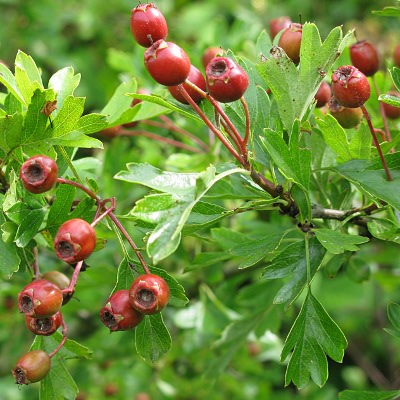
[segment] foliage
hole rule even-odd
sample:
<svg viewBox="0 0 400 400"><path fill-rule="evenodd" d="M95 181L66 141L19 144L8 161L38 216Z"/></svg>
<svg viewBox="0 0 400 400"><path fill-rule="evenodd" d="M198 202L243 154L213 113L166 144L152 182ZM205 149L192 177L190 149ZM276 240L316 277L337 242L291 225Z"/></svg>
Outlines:
<svg viewBox="0 0 400 400"><path fill-rule="evenodd" d="M0 226L1 322L5 332L0 334L0 366L2 393L13 398L75 399L81 389L83 398L104 398L117 387L117 398L130 398L144 392L155 398L273 398L288 399L297 396L313 399L344 399L396 399L400 394L390 382L399 363L398 352L400 334L399 287L396 266L399 241L400 183L399 122L391 122L392 141L380 140L392 178L389 182L366 121L347 131L326 111L315 108L314 97L323 79L327 79L334 68L348 61L347 49L354 31L344 32L341 27L332 28L323 41L317 23L304 23L300 65L296 66L263 30L241 49L238 43L246 29L238 20L227 54L245 68L251 82L243 99L220 108L203 99L198 112L173 100L166 90L153 84L141 65L133 71L123 50L109 49L109 62L123 72L109 99L93 112L85 111L86 98L78 95L81 75L67 66L45 78L33 57L20 50L15 57L15 70L0 63L0 81L4 86L0 101ZM115 216L98 223L96 252L86 261L73 298L62 310L69 327L67 340L53 359L52 371L39 385L21 388L22 395L11 387L9 371L15 358L33 341L16 316L15 300L20 289L32 278L37 260L42 272L57 269L72 275L72 269L55 258L53 239L60 225L70 218L93 220L110 196L116 198ZM150 271L166 279L171 291L169 305L161 314L149 315L132 331L109 334L99 322L98 311L112 292L128 288L148 262ZM35 196L24 189L19 178L19 167L29 156L43 153L57 160L60 174L73 184L59 184L49 192ZM400 106L398 98L384 94L392 84L400 89L400 69L390 64L389 75L381 71L374 77L375 91L366 105L375 127L383 128L378 101ZM244 154L236 154L217 139L232 138L233 128L223 128L215 135L201 122L203 116L220 130L217 113L235 126L242 141L248 136ZM36 337L30 347L51 352L64 340L60 332L50 337ZM366 366L366 357L375 357L375 369L385 371L377 378ZM393 15L398 8L389 7L376 14ZM153 87L150 94L139 93L140 87ZM117 135L106 136L108 128L117 128ZM130 236L139 248L126 246ZM138 122L133 128L121 127L129 122ZM142 101L131 108L133 97ZM48 105L57 107L47 114Z"/></svg>

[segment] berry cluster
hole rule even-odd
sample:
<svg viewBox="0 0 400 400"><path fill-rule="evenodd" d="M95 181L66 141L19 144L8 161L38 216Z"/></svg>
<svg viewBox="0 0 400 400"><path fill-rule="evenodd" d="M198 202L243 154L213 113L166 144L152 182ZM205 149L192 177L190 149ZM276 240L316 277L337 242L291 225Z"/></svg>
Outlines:
<svg viewBox="0 0 400 400"><path fill-rule="evenodd" d="M71 278L56 270L40 274L38 262L34 262L34 279L19 292L18 299L18 307L20 312L24 314L26 327L36 335L46 336L53 335L61 326L63 339L54 351L49 354L41 350L32 350L22 356L18 361L12 371L17 384L27 384L42 380L49 372L51 368L51 359L66 342L68 329L60 309L70 300L74 293L79 274L83 267L83 263L95 250L97 239L94 227L105 217L109 216L131 244L139 259L145 272L134 281L129 290L117 290L109 298L106 304L100 311L100 319L109 328L111 332L131 329L137 326L143 319L145 315L159 313L168 303L170 290L168 285L164 279L157 275L151 274L143 258L132 240L112 212L115 208L115 199L101 200L87 188L78 183L59 177L57 163L52 159L43 155L38 155L30 158L21 165L20 172L20 180L28 192L35 194L40 194L50 190L58 183L63 184L69 184L79 188L95 200L97 204L97 211L92 223L76 218L64 222L59 228L54 238L54 249L57 257L68 264L73 265L74 271ZM111 206L107 208L106 205L110 200Z"/></svg>

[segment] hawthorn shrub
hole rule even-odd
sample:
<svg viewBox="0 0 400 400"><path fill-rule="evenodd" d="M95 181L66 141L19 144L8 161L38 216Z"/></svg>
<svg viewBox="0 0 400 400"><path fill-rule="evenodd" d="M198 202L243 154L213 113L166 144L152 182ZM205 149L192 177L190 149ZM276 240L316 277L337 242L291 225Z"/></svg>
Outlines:
<svg viewBox="0 0 400 400"><path fill-rule="evenodd" d="M18 385L38 381L40 399L84 399L68 369L82 370L91 358L103 357L101 382L94 382L93 396L144 396L159 398L266 398L277 393L284 399L300 395L310 399L338 397L342 399L394 399L400 396L398 342L400 335L399 283L397 269L399 237L400 187L399 119L386 119L383 103L400 108L400 98L389 90L400 90L400 70L392 60L385 60L387 68L367 76L350 64L348 48L355 41L354 32L335 27L322 41L317 25L307 21L299 27L294 62L279 45L280 33L273 39L263 30L246 54L239 55L226 48L205 67L195 66L203 73L208 87L199 87L188 78L192 57L177 43L163 41L168 32L163 23L162 37L153 48L152 33L142 32L146 24L131 28L135 37L147 38L150 51L142 49L150 74L161 83L168 83L172 72L180 77L172 83L179 96L172 96L168 89L154 82L144 67L140 72L152 90L126 75L103 110L85 114L85 98L74 96L81 77L69 66L54 73L46 84L32 56L18 51L14 70L0 63L0 82L6 87L0 97L0 203L1 207L0 268L6 290L7 333L13 331L15 361L7 360ZM315 95L323 82L332 83L332 92L341 108L362 109L355 124L348 125L331 113L327 104L317 109ZM130 375L113 376L106 371L120 359L123 368L143 378L154 372L161 396L153 387L126 382ZM368 336L388 344L374 365L368 361ZM37 320L29 323L37 333L28 349L24 318L18 321L18 310ZM328 365L336 371L347 356L354 362L345 362L343 376L328 378ZM213 382L224 375L221 389L205 384L198 377ZM389 8L380 14L400 14L399 8ZM51 270L65 273L45 281ZM47 359L44 371L40 361L39 356ZM79 387L83 374L76 374ZM144 40L131 46L146 46Z"/></svg>

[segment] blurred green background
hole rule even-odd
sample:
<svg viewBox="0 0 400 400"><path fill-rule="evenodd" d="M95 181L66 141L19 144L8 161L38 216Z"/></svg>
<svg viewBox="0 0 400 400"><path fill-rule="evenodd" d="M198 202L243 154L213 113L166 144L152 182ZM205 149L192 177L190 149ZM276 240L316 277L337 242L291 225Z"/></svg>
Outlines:
<svg viewBox="0 0 400 400"><path fill-rule="evenodd" d="M93 361L68 361L67 366L81 390L79 400L124 399L146 400L177 399L187 400L196 399L224 400L261 399L285 400L299 397L309 400L336 400L339 390L374 388L376 384L367 373L372 366L362 367L367 355L386 375L399 378L400 345L382 330L386 322L383 314L387 301L399 301L400 289L389 271L382 269L374 275L374 265L391 265L399 258L397 245L376 246L361 254L374 278L358 284L365 278L357 269L332 281L321 279L314 284L319 299L350 338L350 350L342 365L330 363L330 378L326 386L321 390L310 384L302 393L291 387L283 389L285 366L278 362L283 338L299 310L290 310L284 317L282 338L270 334L239 350L232 363L217 382L201 377L218 351L210 347L228 321L229 309L240 310L243 305L236 296L238 289L259 276L259 270L248 275L235 273L237 265L227 265L229 280L222 272L222 266L182 275L182 271L189 266L197 245L193 238L186 238L176 253L163 263L163 267L174 273L187 290L191 300L190 306L183 310L166 309L164 316L173 337L173 347L169 354L154 365L146 364L136 356L131 332L110 335L99 322L98 311L112 289L116 268L121 258L118 244L105 229L102 237L111 238L105 249L91 257L91 266L79 281L77 298L65 308L65 317L70 327L70 336L94 351ZM42 70L45 82L57 70L70 65L83 76L76 95L87 97L86 108L87 112L102 109L121 81L135 76L140 86L154 87L143 67L143 50L133 41L129 28L130 11L138 3L126 0L0 0L0 59L12 67L18 48L31 56ZM286 14L295 20L316 22L323 38L334 26L343 25L345 31L356 27L358 38L372 40L378 47L383 59L388 57L399 37L399 20L372 16L371 10L393 5L396 1L345 0L341 1L309 0L244 0L174 1L160 0L156 4L163 12L169 24L169 40L175 41L189 53L193 64L200 66L201 51L208 46L218 46L255 57L254 42L262 29L267 29L270 19ZM11 282L1 281L0 289L0 400L38 399L37 384L18 390L12 380L10 370L17 357L30 346L33 336L25 327L15 305L18 290L26 283L26 276L22 273L16 275ZM101 176L100 190L103 195L116 195L128 210L133 201L143 195L143 190L138 188L128 194L128 186L111 178L130 161L148 162L161 167L172 151L153 145L145 138L138 138L133 146L130 138L117 138L99 155L103 166L95 163L91 174ZM245 232L260 232L266 227L253 215L237 216L232 227ZM62 267L52 254L41 254L41 262L44 271ZM267 222L272 225L285 223L279 215ZM141 233L131 232L135 239L141 241Z"/></svg>

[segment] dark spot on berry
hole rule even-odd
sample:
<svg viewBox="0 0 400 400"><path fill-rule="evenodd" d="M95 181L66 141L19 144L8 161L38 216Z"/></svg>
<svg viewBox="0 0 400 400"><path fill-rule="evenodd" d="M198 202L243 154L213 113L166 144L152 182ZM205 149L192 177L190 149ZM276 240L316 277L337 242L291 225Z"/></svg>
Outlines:
<svg viewBox="0 0 400 400"><path fill-rule="evenodd" d="M139 303L145 307L149 307L156 301L156 297L153 292L147 289L142 289L138 291L136 295L136 298Z"/></svg>
<svg viewBox="0 0 400 400"><path fill-rule="evenodd" d="M228 68L226 63L222 60L216 62L211 65L211 70L214 76L221 76L225 74Z"/></svg>
<svg viewBox="0 0 400 400"><path fill-rule="evenodd" d="M23 384L27 385L29 382L27 378L23 369L19 367L17 367L13 369L13 374L15 379L15 383L19 385L23 385Z"/></svg>
<svg viewBox="0 0 400 400"><path fill-rule="evenodd" d="M57 253L63 258L67 258L75 255L74 247L70 242L63 240L65 241L60 241L57 245Z"/></svg>
<svg viewBox="0 0 400 400"><path fill-rule="evenodd" d="M45 176L45 172L43 167L40 163L36 162L35 162L30 165L29 166L26 171L26 176L27 178L30 183L35 183L44 180Z"/></svg>
<svg viewBox="0 0 400 400"><path fill-rule="evenodd" d="M20 300L20 311L24 313L29 313L33 310L34 306L34 304L31 297L27 296L28 295L23 295Z"/></svg>
<svg viewBox="0 0 400 400"><path fill-rule="evenodd" d="M112 314L108 311L104 311L101 315L101 319L104 324L110 329L116 326L117 324L117 322L113 314Z"/></svg>

